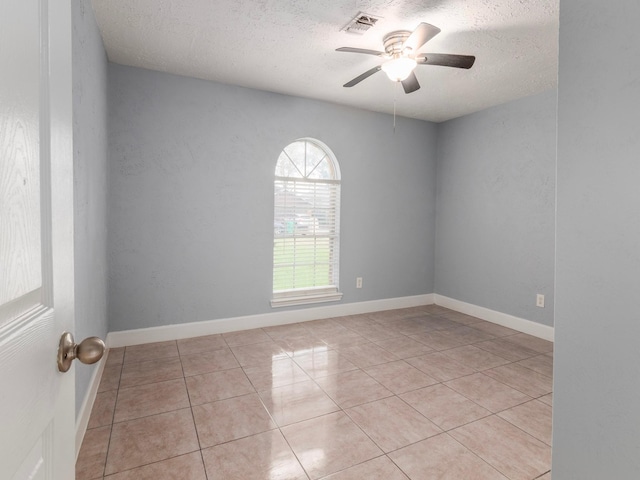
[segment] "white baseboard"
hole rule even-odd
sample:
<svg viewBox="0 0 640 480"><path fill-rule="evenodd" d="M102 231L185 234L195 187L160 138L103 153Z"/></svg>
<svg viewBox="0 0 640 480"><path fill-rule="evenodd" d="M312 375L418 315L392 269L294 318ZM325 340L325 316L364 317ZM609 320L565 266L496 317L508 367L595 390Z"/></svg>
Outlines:
<svg viewBox="0 0 640 480"><path fill-rule="evenodd" d="M112 348L164 341L176 340L185 338L272 326L282 325L306 321L323 319L341 316L359 314L425 305L434 304L434 294L424 294L420 295L317 307L305 309L273 312L262 314L189 323L171 325L113 332L109 332L107 336L107 343Z"/></svg>
<svg viewBox="0 0 640 480"><path fill-rule="evenodd" d="M506 327L549 341L554 341L554 327L552 327L528 320L486 308L464 302L437 294L434 294L435 300L435 304L500 325Z"/></svg>
<svg viewBox="0 0 640 480"><path fill-rule="evenodd" d="M88 425L91 413L105 366L108 353L108 347L102 358L97 364L93 371L88 388L80 409L76 418L76 460L77 460Z"/></svg>

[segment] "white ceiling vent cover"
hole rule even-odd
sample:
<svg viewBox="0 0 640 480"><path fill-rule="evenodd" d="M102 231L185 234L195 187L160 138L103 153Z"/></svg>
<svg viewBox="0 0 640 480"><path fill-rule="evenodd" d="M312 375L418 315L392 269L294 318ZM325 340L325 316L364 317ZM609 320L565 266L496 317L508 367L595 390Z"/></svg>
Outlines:
<svg viewBox="0 0 640 480"><path fill-rule="evenodd" d="M355 34L362 35L372 27L373 27L378 20L383 17L378 17L362 12L360 12L341 30L346 32Z"/></svg>

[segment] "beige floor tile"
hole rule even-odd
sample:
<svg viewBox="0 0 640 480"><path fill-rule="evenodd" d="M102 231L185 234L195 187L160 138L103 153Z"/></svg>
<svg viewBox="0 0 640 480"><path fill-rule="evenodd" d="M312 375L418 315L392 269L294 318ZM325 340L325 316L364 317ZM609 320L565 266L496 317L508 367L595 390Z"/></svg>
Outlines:
<svg viewBox="0 0 640 480"><path fill-rule="evenodd" d="M352 328L360 326L363 327L377 323L372 317L372 313L367 313L363 314L358 314L336 317L333 319L339 324L348 328Z"/></svg>
<svg viewBox="0 0 640 480"><path fill-rule="evenodd" d="M413 318L420 318L421 323L425 326L429 328L429 330L444 330L459 327L461 324L443 317L435 315L426 314L422 314L418 317Z"/></svg>
<svg viewBox="0 0 640 480"><path fill-rule="evenodd" d="M312 334L318 336L325 334L342 333L349 333L349 330L344 326L334 319L322 319L320 320L316 320L305 322L304 323L305 328Z"/></svg>
<svg viewBox="0 0 640 480"><path fill-rule="evenodd" d="M387 397L393 395L393 393L364 372L360 370L355 370L325 377L316 380L317 384L343 409L364 403Z"/></svg>
<svg viewBox="0 0 640 480"><path fill-rule="evenodd" d="M537 400L531 401L501 412L497 415L550 446L551 445L552 437L552 410L550 406Z"/></svg>
<svg viewBox="0 0 640 480"><path fill-rule="evenodd" d="M544 475L536 479L537 480L551 480L551 472L549 472Z"/></svg>
<svg viewBox="0 0 640 480"><path fill-rule="evenodd" d="M236 368L240 366L234 355L229 348L226 347L221 349L189 355L185 355L181 356L182 367L185 376L189 376L229 369Z"/></svg>
<svg viewBox="0 0 640 480"><path fill-rule="evenodd" d="M187 377L185 379L190 400L192 405L197 405L256 392L241 368L234 369Z"/></svg>
<svg viewBox="0 0 640 480"><path fill-rule="evenodd" d="M553 393L549 393L551 394L544 395L538 398L538 400L550 406L552 406L553 402Z"/></svg>
<svg viewBox="0 0 640 480"><path fill-rule="evenodd" d="M509 328L493 323L485 321L481 321L470 325L472 328L481 330L490 334L496 337L502 337L512 335L519 333L518 331Z"/></svg>
<svg viewBox="0 0 640 480"><path fill-rule="evenodd" d="M122 364L116 364L110 366L106 365L103 371L98 390L98 392L103 392L111 390L117 390L119 386L122 369Z"/></svg>
<svg viewBox="0 0 640 480"><path fill-rule="evenodd" d="M426 305L420 307L420 311L436 315L441 315L453 313L459 313L452 310L442 306L434 304Z"/></svg>
<svg viewBox="0 0 640 480"><path fill-rule="evenodd" d="M183 377L182 365L179 356L142 362L127 363L123 366L120 384L120 388L124 388L174 379Z"/></svg>
<svg viewBox="0 0 640 480"><path fill-rule="evenodd" d="M520 404L532 399L531 397L500 382L482 373L475 374L446 382L447 386L487 409L495 413Z"/></svg>
<svg viewBox="0 0 640 480"><path fill-rule="evenodd" d="M323 478L323 480L409 480L407 476L386 456L381 456L341 471Z"/></svg>
<svg viewBox="0 0 640 480"><path fill-rule="evenodd" d="M509 363L510 361L472 345L466 345L441 352L458 362L479 371L489 369Z"/></svg>
<svg viewBox="0 0 640 480"><path fill-rule="evenodd" d="M398 360L398 357L379 346L373 343L363 343L365 344L356 345L339 349L340 353L355 365L361 368L365 368L371 366L393 361Z"/></svg>
<svg viewBox="0 0 640 480"><path fill-rule="evenodd" d="M247 330L234 332L224 333L223 336L229 347L269 342L273 340L261 329L253 329L251 330Z"/></svg>
<svg viewBox="0 0 640 480"><path fill-rule="evenodd" d="M310 380L268 390L259 392L261 398L268 411L279 426L286 425L308 419L339 410L339 408L329 396L314 382Z"/></svg>
<svg viewBox="0 0 640 480"><path fill-rule="evenodd" d="M434 304L428 304L426 305L420 305L408 307L401 308L394 310L399 313L404 317L409 317L415 315L423 314L436 315L436 311L450 311L444 307Z"/></svg>
<svg viewBox="0 0 640 480"><path fill-rule="evenodd" d="M449 330L434 330L423 334L413 335L409 337L426 345L436 351L440 351L460 346L465 344L464 339L453 336L447 333Z"/></svg>
<svg viewBox="0 0 640 480"><path fill-rule="evenodd" d="M406 336L421 334L426 332L435 330L435 327L424 322L419 318L403 318L393 322L392 327L398 330L398 332Z"/></svg>
<svg viewBox="0 0 640 480"><path fill-rule="evenodd" d="M408 363L422 371L431 377L441 382L450 380L475 373L474 369L459 363L455 361L450 357L439 352L436 352L417 357L406 359Z"/></svg>
<svg viewBox="0 0 640 480"><path fill-rule="evenodd" d="M464 325L471 325L483 322L483 320L479 318L459 312L451 311L452 310L445 312L437 314L440 316Z"/></svg>
<svg viewBox="0 0 640 480"><path fill-rule="evenodd" d="M270 337L274 340L278 339L289 338L307 335L308 331L304 325L300 323L291 324L267 327L263 328L263 331Z"/></svg>
<svg viewBox="0 0 640 480"><path fill-rule="evenodd" d="M177 344L180 355L188 355L203 352L207 352L224 348L227 348L227 344L222 335L220 334L210 335L177 340Z"/></svg>
<svg viewBox="0 0 640 480"><path fill-rule="evenodd" d="M121 389L118 391L118 395L114 417L114 423L121 422L147 416L190 407L189 399L185 385L184 379L176 379L167 381Z"/></svg>
<svg viewBox="0 0 640 480"><path fill-rule="evenodd" d="M429 304L425 305L419 305L411 307L407 307L398 309L396 310L404 315L402 316L409 316L419 314L426 314L435 315L441 311L451 311L444 307L434 304Z"/></svg>
<svg viewBox="0 0 640 480"><path fill-rule="evenodd" d="M316 351L326 351L328 348L327 344L312 334L308 333L300 336L282 338L274 340L275 343L286 352L288 356L293 357L309 354Z"/></svg>
<svg viewBox="0 0 640 480"><path fill-rule="evenodd" d="M508 337L501 337L492 340L476 343L475 346L511 361L516 361L539 355L539 353L534 350L529 349L508 341Z"/></svg>
<svg viewBox="0 0 640 480"><path fill-rule="evenodd" d="M357 369L356 366L340 353L336 350L324 349L326 350L319 350L306 354L300 355L293 357L294 361L311 377L316 379L326 376Z"/></svg>
<svg viewBox="0 0 640 480"><path fill-rule="evenodd" d="M201 448L204 448L260 433L277 428L257 394L250 394L192 407Z"/></svg>
<svg viewBox="0 0 640 480"><path fill-rule="evenodd" d="M106 366L121 365L124 360L125 347L120 347L118 348L112 348L108 350L107 360L105 364Z"/></svg>
<svg viewBox="0 0 640 480"><path fill-rule="evenodd" d="M202 450L202 454L209 480L308 480L307 476L279 430L273 430Z"/></svg>
<svg viewBox="0 0 640 480"><path fill-rule="evenodd" d="M289 358L283 349L274 342L270 340L269 342L264 342L256 344L236 346L230 348L241 366L265 365L275 360L285 358Z"/></svg>
<svg viewBox="0 0 640 480"><path fill-rule="evenodd" d="M518 364L533 370L541 374L545 375L549 377L553 377L553 357L547 354L543 354L535 357L533 357L517 362Z"/></svg>
<svg viewBox="0 0 640 480"><path fill-rule="evenodd" d="M113 425L113 429L106 464L106 474L116 473L188 453L197 451L199 447L191 410L184 409L176 411L155 415Z"/></svg>
<svg viewBox="0 0 640 480"><path fill-rule="evenodd" d="M130 470L105 477L105 480L174 480L178 479L193 480L206 480L206 476L202 459L200 452L198 451L140 467Z"/></svg>
<svg viewBox="0 0 640 480"><path fill-rule="evenodd" d="M76 480L86 480L101 479L104 472L105 465L111 432L111 426L105 426L86 431L82 445L76 464Z"/></svg>
<svg viewBox="0 0 640 480"><path fill-rule="evenodd" d="M112 390L99 393L97 393L91 412L90 418L88 424L88 429L109 425L113 422L113 417L118 390Z"/></svg>
<svg viewBox="0 0 640 480"><path fill-rule="evenodd" d="M517 334L505 338L505 340L528 349L533 350L539 353L547 353L553 351L553 343L549 341L536 337L523 333L517 333Z"/></svg>
<svg viewBox="0 0 640 480"><path fill-rule="evenodd" d="M284 427L282 431L292 449L311 478L316 479L345 469L381 455L381 451L344 412L337 412Z"/></svg>
<svg viewBox="0 0 640 480"><path fill-rule="evenodd" d="M473 328L465 325L453 329L449 329L443 332L445 334L453 338L459 339L462 343L462 345L466 345L485 341L496 338L496 336L488 332Z"/></svg>
<svg viewBox="0 0 640 480"><path fill-rule="evenodd" d="M402 336L386 340L374 342L379 346L395 355L398 358L403 359L423 355L434 351L431 348L403 334Z"/></svg>
<svg viewBox="0 0 640 480"><path fill-rule="evenodd" d="M446 434L441 434L422 441L389 454L390 459L397 465L413 480L508 480L507 478L462 445Z"/></svg>
<svg viewBox="0 0 640 480"><path fill-rule="evenodd" d="M268 390L272 388L288 385L311 379L294 361L288 358L274 360L266 365L252 366L243 368L247 376L257 391Z"/></svg>
<svg viewBox="0 0 640 480"><path fill-rule="evenodd" d="M327 344L331 348L339 349L340 348L348 348L357 345L370 342L369 340L354 331L345 328L346 332L324 333L317 333L318 338Z"/></svg>
<svg viewBox="0 0 640 480"><path fill-rule="evenodd" d="M385 452L389 452L438 434L442 432L442 430L398 397L390 397L384 399L368 403L351 408L346 411L350 418Z"/></svg>
<svg viewBox="0 0 640 480"><path fill-rule="evenodd" d="M448 387L440 384L428 387L401 395L402 399L434 423L444 430L449 430L484 417L490 415L491 412Z"/></svg>
<svg viewBox="0 0 640 480"><path fill-rule="evenodd" d="M510 364L484 371L483 373L532 397L537 397L548 394L552 391L552 379L547 376L520 365L516 364Z"/></svg>
<svg viewBox="0 0 640 480"><path fill-rule="evenodd" d="M176 341L169 341L165 342L161 342L130 346L125 348L124 363L147 361L162 358L177 357L179 354Z"/></svg>
<svg viewBox="0 0 640 480"><path fill-rule="evenodd" d="M551 448L508 422L496 416L491 416L458 428L449 432L450 435L465 446L512 480L529 480L534 479L548 471L551 463Z"/></svg>
<svg viewBox="0 0 640 480"><path fill-rule="evenodd" d="M357 333L361 335L368 340L372 342L384 341L390 339L395 338L402 335L398 330L388 327L377 324L364 327L358 327L354 329Z"/></svg>
<svg viewBox="0 0 640 480"><path fill-rule="evenodd" d="M364 371L388 389L395 394L399 394L414 390L438 383L438 381L404 361L400 360L366 368Z"/></svg>
<svg viewBox="0 0 640 480"><path fill-rule="evenodd" d="M389 310L369 313L365 315L372 320L379 323L383 323L395 320L402 317L403 314L401 310L397 309Z"/></svg>

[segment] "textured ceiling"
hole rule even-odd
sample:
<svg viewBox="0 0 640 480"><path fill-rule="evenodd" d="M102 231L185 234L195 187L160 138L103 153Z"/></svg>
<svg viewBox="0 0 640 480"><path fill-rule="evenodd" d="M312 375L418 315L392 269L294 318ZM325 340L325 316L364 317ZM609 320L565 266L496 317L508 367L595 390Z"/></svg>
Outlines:
<svg viewBox="0 0 640 480"><path fill-rule="evenodd" d="M557 80L558 0L127 0L92 0L108 57L112 62L274 92L317 99L392 114L395 100L398 115L440 122L555 87ZM334 51L337 47L347 46L383 50L382 39L386 33L395 30L413 30L421 21L440 27L442 32L421 48L420 52L476 55L476 64L469 70L424 65L417 67L416 73L422 88L408 95L381 71L352 88L344 88L342 84L382 62L379 57ZM373 28L361 36L340 31L359 11L382 17Z"/></svg>

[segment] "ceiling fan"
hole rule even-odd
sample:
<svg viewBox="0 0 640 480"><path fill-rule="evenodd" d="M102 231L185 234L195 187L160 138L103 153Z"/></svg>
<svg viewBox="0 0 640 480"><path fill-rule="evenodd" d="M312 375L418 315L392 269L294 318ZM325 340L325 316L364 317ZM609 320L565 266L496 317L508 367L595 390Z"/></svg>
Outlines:
<svg viewBox="0 0 640 480"><path fill-rule="evenodd" d="M471 68L475 61L475 56L448 54L432 54L418 53L418 49L442 31L437 27L426 23L422 23L412 32L404 30L394 31L388 34L383 38L384 52L366 49L347 47L339 47L336 51L368 54L378 56L386 60L385 62L365 72L344 85L344 87L352 87L382 69L392 81L398 81L402 83L405 93L409 94L419 89L420 85L414 72L417 65L435 65L467 69Z"/></svg>

